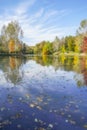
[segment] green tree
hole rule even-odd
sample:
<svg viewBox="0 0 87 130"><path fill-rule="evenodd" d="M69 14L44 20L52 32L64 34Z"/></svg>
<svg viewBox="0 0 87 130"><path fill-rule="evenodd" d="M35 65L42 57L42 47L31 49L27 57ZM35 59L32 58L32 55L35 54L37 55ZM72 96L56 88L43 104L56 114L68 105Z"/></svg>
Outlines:
<svg viewBox="0 0 87 130"><path fill-rule="evenodd" d="M85 20L82 20L79 27L77 31L77 34L80 34L87 35L87 19L83 19Z"/></svg>
<svg viewBox="0 0 87 130"><path fill-rule="evenodd" d="M66 36L65 41L65 49L67 52L72 51L74 51L74 47L75 45L74 40L75 42L75 37L71 36Z"/></svg>
<svg viewBox="0 0 87 130"><path fill-rule="evenodd" d="M52 43L48 42L44 45L43 50L43 55L49 55L53 53L53 50Z"/></svg>
<svg viewBox="0 0 87 130"><path fill-rule="evenodd" d="M65 51L65 46L63 44L61 47L61 51L63 54L66 50Z"/></svg>
<svg viewBox="0 0 87 130"><path fill-rule="evenodd" d="M17 21L13 21L9 23L5 30L5 35L7 40L14 39L15 41L19 39L23 36L23 32L18 22Z"/></svg>
<svg viewBox="0 0 87 130"><path fill-rule="evenodd" d="M40 55L42 55L44 44L45 46L46 41L43 41L37 44L36 45L34 48L34 53Z"/></svg>
<svg viewBox="0 0 87 130"><path fill-rule="evenodd" d="M22 51L24 55L26 52L26 44L24 43L22 47Z"/></svg>

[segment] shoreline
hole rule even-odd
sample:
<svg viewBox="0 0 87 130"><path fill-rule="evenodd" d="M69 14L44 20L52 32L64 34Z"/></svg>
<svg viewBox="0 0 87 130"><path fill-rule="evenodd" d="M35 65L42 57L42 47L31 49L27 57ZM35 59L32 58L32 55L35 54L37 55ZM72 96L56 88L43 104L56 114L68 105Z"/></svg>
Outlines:
<svg viewBox="0 0 87 130"><path fill-rule="evenodd" d="M12 53L14 54L10 53L0 53L0 56L4 56L2 57L7 56L16 56L20 57L33 56L42 56L40 57L44 56L48 56L47 57L51 56L56 57L64 55L65 56L87 56L87 54L85 53L61 53L55 54L55 53L51 55L43 55L29 54L24 54L20 53L22 54L18 54Z"/></svg>

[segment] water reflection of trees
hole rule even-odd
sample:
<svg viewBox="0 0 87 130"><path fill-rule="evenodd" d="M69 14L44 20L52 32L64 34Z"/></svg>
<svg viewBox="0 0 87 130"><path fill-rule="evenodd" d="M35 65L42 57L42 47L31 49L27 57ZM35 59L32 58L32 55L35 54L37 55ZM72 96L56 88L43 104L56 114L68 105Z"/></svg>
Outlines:
<svg viewBox="0 0 87 130"><path fill-rule="evenodd" d="M81 73L83 74L85 85L87 85L87 57L82 57L81 60Z"/></svg>
<svg viewBox="0 0 87 130"><path fill-rule="evenodd" d="M56 57L49 56L37 57L33 57L33 61L34 60L38 63L44 66L51 66L49 65L53 66L55 70L61 69L62 70L68 71L72 71L76 72L75 80L76 80L78 86L87 85L87 57L80 57L76 55L75 57L75 55L70 57L71 56L60 55L62 56ZM80 77L80 79L76 77L78 77L78 75L82 75ZM84 79L84 83L83 81Z"/></svg>
<svg viewBox="0 0 87 130"><path fill-rule="evenodd" d="M32 57L32 59L36 61L38 63L44 66L48 66L52 65L55 69L56 70L60 68L60 69L68 71L73 71L81 73L79 72L81 72L80 67L79 63L80 65L80 60L78 56L73 56L71 57L69 56L62 55L58 57L49 56L37 57Z"/></svg>
<svg viewBox="0 0 87 130"><path fill-rule="evenodd" d="M0 62L1 60L0 65L0 69L3 71L5 78L8 82L10 82L14 84L16 84L22 80L23 74L22 70L21 69L22 64L25 63L25 58L20 58L22 57L18 58L20 57L16 58L18 57L0 57Z"/></svg>
<svg viewBox="0 0 87 130"><path fill-rule="evenodd" d="M9 66L8 70L7 75L5 75L7 80L9 81L9 80L13 83L15 84L22 80L22 74L20 70L20 67L22 63L22 59L21 58L9 57Z"/></svg>
<svg viewBox="0 0 87 130"><path fill-rule="evenodd" d="M22 80L23 74L22 65L26 63L26 61L31 60L33 60L37 62L37 63L42 65L43 66L53 66L55 70L55 71L59 69L67 71L74 71L76 73L75 77L74 77L76 81L78 86L82 86L87 85L87 57L71 56L72 57L68 56L62 55L58 57L49 56L45 56L41 57L41 56L36 57L38 56L24 57L26 58L20 57L0 57L0 68L3 72L7 81L9 81L15 84L16 84Z"/></svg>

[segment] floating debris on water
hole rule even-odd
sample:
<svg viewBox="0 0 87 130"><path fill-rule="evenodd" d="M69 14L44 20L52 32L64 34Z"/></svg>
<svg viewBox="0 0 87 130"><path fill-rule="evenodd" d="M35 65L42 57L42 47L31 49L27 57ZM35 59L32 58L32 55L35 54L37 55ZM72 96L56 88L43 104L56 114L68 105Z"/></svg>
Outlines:
<svg viewBox="0 0 87 130"><path fill-rule="evenodd" d="M49 124L48 127L53 128L53 125L51 124Z"/></svg>

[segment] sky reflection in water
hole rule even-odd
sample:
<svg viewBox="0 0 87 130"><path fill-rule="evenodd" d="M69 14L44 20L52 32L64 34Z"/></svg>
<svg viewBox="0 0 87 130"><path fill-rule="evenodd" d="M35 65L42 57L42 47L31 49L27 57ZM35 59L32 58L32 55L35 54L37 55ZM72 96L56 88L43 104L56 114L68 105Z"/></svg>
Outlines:
<svg viewBox="0 0 87 130"><path fill-rule="evenodd" d="M60 130L83 130L87 129L87 101L86 96L87 98L86 69L86 58L82 57L83 58L73 57L65 57L63 56L59 58L46 57L40 58L42 57L34 57L20 58L8 57L0 58L0 113L0 129L5 130Z"/></svg>

